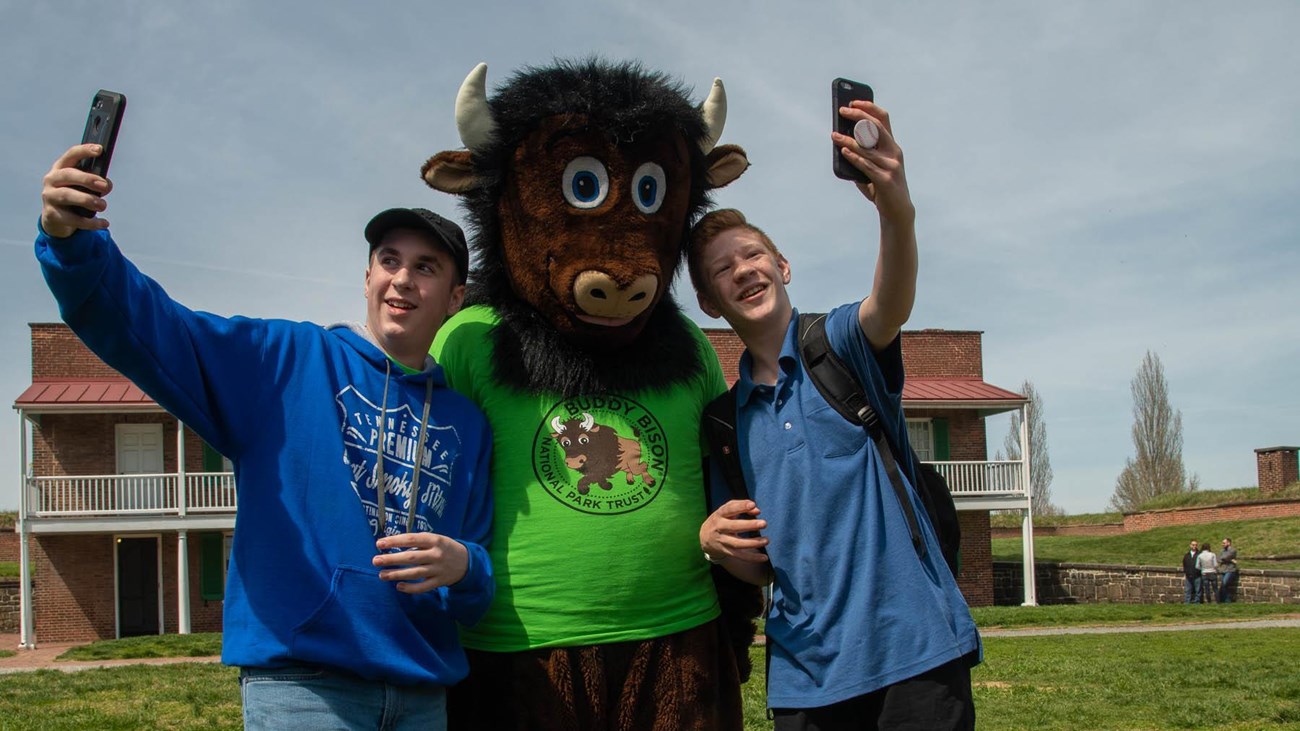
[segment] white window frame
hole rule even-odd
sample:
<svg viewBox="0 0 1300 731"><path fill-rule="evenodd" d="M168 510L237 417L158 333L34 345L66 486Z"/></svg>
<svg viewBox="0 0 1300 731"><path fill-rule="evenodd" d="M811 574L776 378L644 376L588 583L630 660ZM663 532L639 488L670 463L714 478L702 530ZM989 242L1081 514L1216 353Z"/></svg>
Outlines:
<svg viewBox="0 0 1300 731"><path fill-rule="evenodd" d="M933 418L906 418L909 441L919 460L923 462L935 461L935 452L934 435L932 423Z"/></svg>

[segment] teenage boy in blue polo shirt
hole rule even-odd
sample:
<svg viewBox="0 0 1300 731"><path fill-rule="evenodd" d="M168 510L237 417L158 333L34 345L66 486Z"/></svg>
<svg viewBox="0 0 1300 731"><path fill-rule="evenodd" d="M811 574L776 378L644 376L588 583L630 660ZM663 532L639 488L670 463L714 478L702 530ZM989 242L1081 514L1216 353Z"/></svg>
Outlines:
<svg viewBox="0 0 1300 731"><path fill-rule="evenodd" d="M864 429L845 420L820 396L801 364L795 327L798 319L787 293L792 268L769 238L734 209L706 214L692 231L689 267L702 310L712 317L724 317L745 343L737 391L737 428L741 460L752 500L725 502L700 527L705 557L753 584L773 583L773 605L765 620L769 651L768 700L777 729L974 728L969 668L980 659L980 640L966 604L945 561L924 508L909 485L908 495L920 523L926 551L914 548L906 520L876 448ZM881 242L871 295L833 309L825 322L830 345L857 375L891 442L908 449L901 399L904 376L899 334L913 307L917 267L913 209L902 160L886 111L868 101L839 110L845 118L873 123L879 131L877 144L865 148L852 137L832 134L840 153L873 181L857 186L879 211Z"/></svg>

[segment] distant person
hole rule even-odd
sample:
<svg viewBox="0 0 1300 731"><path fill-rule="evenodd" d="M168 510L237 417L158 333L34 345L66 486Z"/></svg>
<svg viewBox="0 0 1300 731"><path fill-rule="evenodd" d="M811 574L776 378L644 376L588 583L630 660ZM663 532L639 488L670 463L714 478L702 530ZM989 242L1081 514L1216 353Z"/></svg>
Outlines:
<svg viewBox="0 0 1300 731"><path fill-rule="evenodd" d="M1196 562L1199 554L1199 541L1191 540L1189 546L1189 550L1183 554L1182 563L1184 574L1184 604L1200 603L1201 574Z"/></svg>
<svg viewBox="0 0 1300 731"><path fill-rule="evenodd" d="M1237 551L1233 545L1231 538L1225 537L1222 541L1222 549L1218 555L1219 570L1221 583L1218 593L1218 603L1231 603L1235 601L1236 588L1238 583Z"/></svg>
<svg viewBox="0 0 1300 731"><path fill-rule="evenodd" d="M1201 603L1216 603L1219 585L1218 578L1218 560L1208 541L1202 545L1202 549L1197 558L1196 563L1201 575Z"/></svg>
<svg viewBox="0 0 1300 731"><path fill-rule="evenodd" d="M456 625L476 623L494 597L494 579L487 551L494 502L487 483L491 436L485 417L469 400L445 387L442 370L426 353L440 325L463 301L468 251L459 227L424 209L390 209L367 224L366 323L325 327L303 322L221 317L184 308L122 255L102 218L78 216L70 206L104 212L110 182L75 166L102 153L98 145L79 145L62 154L44 180L36 255L64 320L87 346L234 463L239 502L223 610L223 663L239 667L245 728L446 729L445 688L465 678L467 666ZM274 274L297 267L292 256L271 246L248 266Z"/></svg>

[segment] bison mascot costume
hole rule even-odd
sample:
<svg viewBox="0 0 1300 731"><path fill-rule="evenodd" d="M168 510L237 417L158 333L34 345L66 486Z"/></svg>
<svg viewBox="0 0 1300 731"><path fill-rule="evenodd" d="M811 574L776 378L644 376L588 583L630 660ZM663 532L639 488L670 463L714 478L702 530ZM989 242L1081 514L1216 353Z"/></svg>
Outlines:
<svg viewBox="0 0 1300 731"><path fill-rule="evenodd" d="M459 195L472 231L476 266L468 306L443 327L432 349L451 386L474 399L491 421L495 442L492 476L496 509L491 551L498 589L486 618L462 636L470 658L470 678L451 692L448 715L453 729L740 729L739 689L753 627L720 619L719 594L697 540L706 509L700 417L704 406L726 388L715 353L699 329L681 313L670 292L690 227L709 204L708 191L738 178L749 165L742 148L718 144L727 107L720 80L698 108L677 82L636 65L586 60L523 70L487 98L485 64L472 70L456 98L456 121L465 149L441 152L424 163L423 179L436 190Z"/></svg>

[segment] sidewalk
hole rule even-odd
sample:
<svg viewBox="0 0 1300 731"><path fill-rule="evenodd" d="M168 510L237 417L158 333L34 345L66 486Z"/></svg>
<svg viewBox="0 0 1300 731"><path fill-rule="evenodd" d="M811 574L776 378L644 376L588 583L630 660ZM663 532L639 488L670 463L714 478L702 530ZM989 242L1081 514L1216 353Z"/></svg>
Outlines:
<svg viewBox="0 0 1300 731"><path fill-rule="evenodd" d="M70 672L88 669L138 664L149 664L153 665L201 662L205 663L220 662L217 656L202 657L147 658L135 659L86 661L58 661L54 659L69 649L87 643L39 643L36 650L18 650L19 634L0 634L0 649L16 651L16 655L12 657L0 657L0 675L12 673L48 669Z"/></svg>

